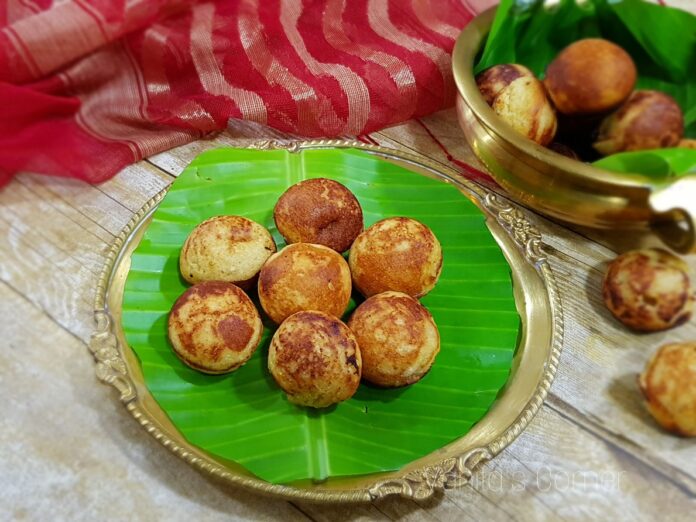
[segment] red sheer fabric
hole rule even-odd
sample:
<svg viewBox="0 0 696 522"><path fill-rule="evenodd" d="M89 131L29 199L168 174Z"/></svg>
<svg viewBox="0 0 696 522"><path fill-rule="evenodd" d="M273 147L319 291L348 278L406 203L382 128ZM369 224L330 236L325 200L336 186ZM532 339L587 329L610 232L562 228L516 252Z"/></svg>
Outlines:
<svg viewBox="0 0 696 522"><path fill-rule="evenodd" d="M0 185L20 170L77 178L100 183L134 161L225 128L229 119L242 118L305 136L358 135L441 109L455 100L449 54L459 30L478 12L492 3L488 0L229 0L192 2L181 0L7 0L0 5Z"/></svg>

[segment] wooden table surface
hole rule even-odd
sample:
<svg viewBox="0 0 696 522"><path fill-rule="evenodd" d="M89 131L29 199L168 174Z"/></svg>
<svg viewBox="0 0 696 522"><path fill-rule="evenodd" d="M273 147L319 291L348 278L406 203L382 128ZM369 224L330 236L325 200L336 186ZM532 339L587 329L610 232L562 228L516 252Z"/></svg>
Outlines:
<svg viewBox="0 0 696 522"><path fill-rule="evenodd" d="M96 283L110 243L143 203L169 184L200 151L223 145L241 146L258 137L289 138L258 126L234 122L226 133L158 155L127 168L100 186L24 173L0 192L0 392L5 404L0 427L0 519L36 519L210 520L223 519L343 520L368 519L445 520L587 520L591 519L692 520L696 504L696 443L661 432L644 410L635 379L651 353L665 341L696 339L696 322L665 333L636 336L615 322L602 305L600 287L606 263L626 249L653 240L624 235L618 237L567 228L531 213L531 218L542 233L563 301L566 331L560 368L546 403L522 435L498 457L478 469L470 485L422 503L392 497L372 504L325 506L271 499L212 483L164 449L141 429L118 401L114 390L97 382L87 343L94 327L92 308ZM425 125L455 158L477 165L450 110L371 135L379 145L418 152L452 167L450 160L424 129ZM696 269L696 255L688 260Z"/></svg>

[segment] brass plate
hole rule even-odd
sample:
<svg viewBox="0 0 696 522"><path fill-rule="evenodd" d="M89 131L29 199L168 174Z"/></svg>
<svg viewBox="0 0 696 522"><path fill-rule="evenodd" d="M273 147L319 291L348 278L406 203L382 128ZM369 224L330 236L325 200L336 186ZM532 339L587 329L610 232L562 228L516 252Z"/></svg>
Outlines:
<svg viewBox="0 0 696 522"><path fill-rule="evenodd" d="M358 148L422 174L454 185L476 204L487 217L487 225L500 246L511 268L515 299L522 323L522 336L513 362L511 375L501 394L489 411L465 436L424 457L414 461L397 471L344 478L332 478L321 483L308 482L292 486L272 484L259 479L237 464L217 458L190 444L178 431L148 391L136 356L126 342L121 325L121 306L125 282L130 266L130 257L143 235L152 214L165 194L165 190L146 203L114 241L97 288L95 307L96 331L91 338L90 349L95 357L97 378L117 389L126 408L147 431L168 449L202 472L225 482L279 497L325 502L368 501L395 494L416 499L425 499L440 490L462 486L467 483L478 464L494 457L517 437L537 412L546 396L556 371L561 350L563 333L562 312L553 274L544 254L541 236L529 222L523 213L487 190L463 178L455 171L421 156L356 142L333 140L284 143L264 141L251 146L258 149L284 148L293 152L314 148Z"/></svg>

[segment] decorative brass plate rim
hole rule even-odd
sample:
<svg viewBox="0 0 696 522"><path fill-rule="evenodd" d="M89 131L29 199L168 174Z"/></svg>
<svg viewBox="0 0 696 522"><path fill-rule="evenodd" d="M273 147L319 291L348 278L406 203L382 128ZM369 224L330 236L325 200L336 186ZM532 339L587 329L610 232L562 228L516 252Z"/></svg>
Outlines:
<svg viewBox="0 0 696 522"><path fill-rule="evenodd" d="M529 423L543 403L556 372L562 347L563 331L562 310L553 272L544 254L541 236L521 212L493 193L463 178L454 170L422 156L354 141L338 140L318 140L287 142L266 140L252 143L250 149L283 149L292 152L316 148L356 148L402 164L423 174L455 185L479 206L486 216L488 226L504 252L513 273L515 297L522 320L522 339L513 363L513 372L501 396L486 415L465 436L435 452L415 461L398 471L335 480L320 484L284 485L269 483L245 473L190 444L174 428L149 393L137 368L137 360L120 332L120 310L112 310L112 291L117 292L116 273L141 229L166 193L166 188L150 200L137 212L111 245L96 289L95 310L96 329L91 338L89 347L95 359L97 379L118 389L121 402L146 431L168 449L194 467L213 478L262 493L283 498L321 502L351 502L368 501L395 494L414 499L426 499L441 490L464 486L470 479L477 465L494 457L513 441Z"/></svg>

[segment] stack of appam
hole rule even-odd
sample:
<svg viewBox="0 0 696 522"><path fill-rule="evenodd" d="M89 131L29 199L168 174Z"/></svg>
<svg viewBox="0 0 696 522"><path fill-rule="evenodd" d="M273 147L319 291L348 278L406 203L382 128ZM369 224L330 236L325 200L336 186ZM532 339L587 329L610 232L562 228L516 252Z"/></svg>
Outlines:
<svg viewBox="0 0 696 522"><path fill-rule="evenodd" d="M263 226L241 216L216 216L196 226L182 247L179 266L183 278L192 285L174 304L167 323L173 352L188 366L205 373L218 374L233 371L248 361L260 343L263 328L261 317L247 293L257 289L260 306L267 317L278 326L269 346L268 368L275 381L293 404L317 408L327 407L352 397L362 380L376 387L399 387L416 383L429 371L441 346L438 330L431 313L417 300L433 289L442 271L442 247L428 226L407 217L393 217L381 220L364 230L362 206L346 186L328 178L307 179L290 187L279 199L274 209L275 226L288 245L278 252L271 233ZM367 299L353 311L347 324L342 321L354 288ZM348 250L348 262L342 255Z"/></svg>

